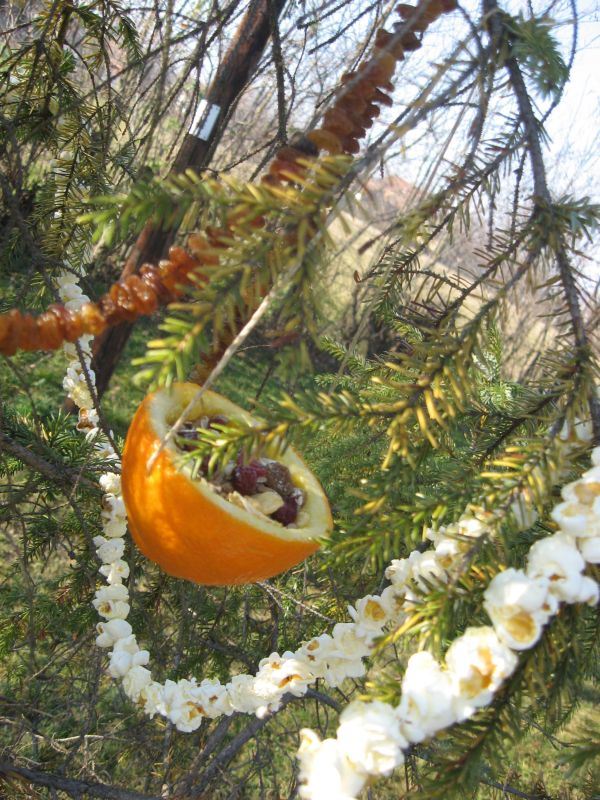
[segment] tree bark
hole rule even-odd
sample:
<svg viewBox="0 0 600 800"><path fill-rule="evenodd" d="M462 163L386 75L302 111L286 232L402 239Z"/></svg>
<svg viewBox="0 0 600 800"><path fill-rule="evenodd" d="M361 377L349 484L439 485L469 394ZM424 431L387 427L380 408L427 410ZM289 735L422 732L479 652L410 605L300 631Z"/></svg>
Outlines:
<svg viewBox="0 0 600 800"><path fill-rule="evenodd" d="M204 98L208 112L203 130L195 129L202 136L186 133L170 170L171 175L191 169L199 171L209 164L216 146L224 132L230 108L245 88L263 53L271 32L271 15L279 16L287 0L252 0ZM96 338L93 347L92 368L95 372L97 392L100 398L105 392L133 328L133 324L125 322L112 327ZM149 222L138 236L121 274L121 280L136 272L145 263L157 263L166 253L175 238L176 229L156 228Z"/></svg>

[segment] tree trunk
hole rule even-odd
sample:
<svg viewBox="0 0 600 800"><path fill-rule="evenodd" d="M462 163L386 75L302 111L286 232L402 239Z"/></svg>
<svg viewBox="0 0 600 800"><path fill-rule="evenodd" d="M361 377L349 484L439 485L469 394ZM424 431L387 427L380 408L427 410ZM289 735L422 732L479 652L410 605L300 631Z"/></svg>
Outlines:
<svg viewBox="0 0 600 800"><path fill-rule="evenodd" d="M244 89L265 49L271 30L271 18L279 16L287 0L253 0L239 26L235 37L225 55L198 111L192 127L192 132L186 134L170 170L171 174L182 172L189 168L199 171L208 165L216 146L224 131L229 110ZM103 396L134 326L126 322L114 326L96 338L93 347L92 367L95 371L98 396ZM121 274L121 279L136 272L145 262L156 263L166 254L176 235L176 229L156 228L149 222L138 236Z"/></svg>

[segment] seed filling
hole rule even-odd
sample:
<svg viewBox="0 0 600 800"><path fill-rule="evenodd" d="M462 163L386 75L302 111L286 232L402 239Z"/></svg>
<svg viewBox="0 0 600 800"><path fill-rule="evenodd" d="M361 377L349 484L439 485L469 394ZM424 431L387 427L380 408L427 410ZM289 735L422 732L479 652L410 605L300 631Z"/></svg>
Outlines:
<svg viewBox="0 0 600 800"><path fill-rule="evenodd" d="M305 501L305 492L294 484L288 467L278 461L267 458L253 459L245 463L240 452L236 462L230 462L221 470L208 477L209 456L204 457L200 466L200 479L206 481L215 492L234 504L259 517L266 517L286 527L295 528L308 524L308 515L303 509ZM179 427L176 443L180 450L190 452L194 450L194 443L199 441L199 430L217 430L216 425L226 425L229 421L227 417L220 415L202 416L199 420L185 422Z"/></svg>

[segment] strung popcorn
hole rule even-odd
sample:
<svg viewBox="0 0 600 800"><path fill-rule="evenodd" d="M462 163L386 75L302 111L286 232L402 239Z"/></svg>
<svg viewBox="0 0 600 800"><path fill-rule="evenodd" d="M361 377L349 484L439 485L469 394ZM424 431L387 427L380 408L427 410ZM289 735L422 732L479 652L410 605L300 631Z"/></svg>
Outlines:
<svg viewBox="0 0 600 800"><path fill-rule="evenodd" d="M558 603L553 595L549 593L548 581L542 578L534 579L529 577L521 570L516 570L511 568L495 576L484 594L484 607L500 639L512 649L520 650L529 648L539 640L543 627L557 608Z"/></svg>
<svg viewBox="0 0 600 800"><path fill-rule="evenodd" d="M133 701L137 701L142 691L151 681L151 672L143 666L139 665L133 665L122 679L122 686L127 696Z"/></svg>
<svg viewBox="0 0 600 800"><path fill-rule="evenodd" d="M68 272L62 272L56 279L58 290L62 300L67 308L74 309L87 302L89 298L85 295L79 285L77 277Z"/></svg>
<svg viewBox="0 0 600 800"><path fill-rule="evenodd" d="M74 368L69 368L66 376L63 381L63 387L67 394L79 408L88 411L93 409L94 404L83 372Z"/></svg>
<svg viewBox="0 0 600 800"><path fill-rule="evenodd" d="M261 717L270 712L276 711L280 707L283 694L288 692L298 697L306 693L307 686L315 680L308 662L289 651L280 656L276 653L271 654L268 658L262 660L259 665L259 670L254 680L253 691L262 701L261 705L256 709L257 716Z"/></svg>
<svg viewBox="0 0 600 800"><path fill-rule="evenodd" d="M470 717L475 711L491 702L493 695L507 677L512 674L517 664L517 657L508 647L501 642L492 627L474 627L467 629L463 635L454 641L446 653L445 662L453 682L454 710L459 721Z"/></svg>
<svg viewBox="0 0 600 800"><path fill-rule="evenodd" d="M199 688L194 680L181 679L177 682L166 680L159 701L159 709L161 714L166 717L180 730L184 732L191 732L200 727L203 717L200 706Z"/></svg>
<svg viewBox="0 0 600 800"><path fill-rule="evenodd" d="M317 734L307 728L301 732L301 744L298 752L299 764L299 778L302 783L298 791L298 796L307 800L353 800L363 787L365 782L364 774L356 771L335 738L321 741Z"/></svg>
<svg viewBox="0 0 600 800"><path fill-rule="evenodd" d="M92 357L92 343L94 336L85 334L77 340L77 344L73 343L63 343L63 350L66 356L72 360L78 360L80 351L83 355L88 367ZM71 301L71 310L75 311L87 302L87 297L83 294L84 301L77 305L75 300ZM69 303L65 303L65 307L69 308Z"/></svg>
<svg viewBox="0 0 600 800"><path fill-rule="evenodd" d="M305 658L310 665L311 669L317 678L323 678L325 674L327 658L333 653L333 638L328 634L321 634L300 647L299 654Z"/></svg>
<svg viewBox="0 0 600 800"><path fill-rule="evenodd" d="M373 639L369 632L353 623L338 623L333 630L334 636L323 634L302 645L298 651L298 655L306 661L315 679L320 678L324 679L328 686L334 688L339 686L348 678L358 678L363 676L366 671L363 656L371 652Z"/></svg>
<svg viewBox="0 0 600 800"><path fill-rule="evenodd" d="M462 562L464 555L464 545L459 539L442 536L438 536L436 539L434 554L440 568L449 573L454 567Z"/></svg>
<svg viewBox="0 0 600 800"><path fill-rule="evenodd" d="M324 680L327 685L332 688L338 688L348 679L357 679L365 676L367 669L364 661L360 659L351 660L343 658L332 657L328 658L324 666Z"/></svg>
<svg viewBox="0 0 600 800"><path fill-rule="evenodd" d="M551 516L554 520L564 532L576 537L594 537L600 535L600 519L598 516L598 510L578 502L568 501L558 505L551 511Z"/></svg>
<svg viewBox="0 0 600 800"><path fill-rule="evenodd" d="M198 729L202 723L204 717L201 712L197 703L192 699L187 699L178 706L177 711L172 713L169 718L176 726L178 730L185 733L192 732Z"/></svg>
<svg viewBox="0 0 600 800"><path fill-rule="evenodd" d="M411 577L412 573L412 567L408 559L394 559L386 569L384 574L387 579L390 580L393 585L399 589L405 589L407 583Z"/></svg>
<svg viewBox="0 0 600 800"><path fill-rule="evenodd" d="M593 564L600 564L600 536L597 536L578 540L578 546L581 553L586 562Z"/></svg>
<svg viewBox="0 0 600 800"><path fill-rule="evenodd" d="M250 675L243 674L233 676L226 686L231 705L234 710L244 713L256 713L257 710L263 708L265 704L263 699L259 698L256 694L254 677Z"/></svg>
<svg viewBox="0 0 600 800"><path fill-rule="evenodd" d="M474 541L489 532L489 527L480 519L466 512L458 521L436 531L430 529L426 529L426 538L434 543L434 553L429 552L421 553L417 568L417 573L412 576L418 581L419 574L425 576L428 571L432 579L443 582L447 582L448 574L463 563L465 554L473 547Z"/></svg>
<svg viewBox="0 0 600 800"><path fill-rule="evenodd" d="M142 654L148 655L148 651L140 650L135 635L131 635L120 639L114 644L114 652L124 652L131 655Z"/></svg>
<svg viewBox="0 0 600 800"><path fill-rule="evenodd" d="M156 681L150 680L141 688L138 697L138 702L142 707L145 713L151 718L161 712L158 710L162 708L162 697L164 688L162 684Z"/></svg>
<svg viewBox="0 0 600 800"><path fill-rule="evenodd" d="M102 647L110 647L119 640L129 637L132 633L132 627L125 619L112 619L107 622L98 624L96 628L99 635L96 639L97 646Z"/></svg>
<svg viewBox="0 0 600 800"><path fill-rule="evenodd" d="M402 683L402 696L398 711L402 733L410 743L418 743L433 735L438 731L454 723L457 719L453 704L453 688L451 675L445 671L429 652L423 651L410 656Z"/></svg>
<svg viewBox="0 0 600 800"><path fill-rule="evenodd" d="M107 539L102 536L94 537L93 541L96 546L98 556L103 563L108 564L122 559L124 554L125 544L123 538L117 538Z"/></svg>
<svg viewBox="0 0 600 800"><path fill-rule="evenodd" d="M359 629L361 633L372 636L377 636L381 634L383 627L388 620L388 615L386 609L379 596L373 595L367 595L359 600L356 604L356 607L349 606L348 611L351 617Z"/></svg>
<svg viewBox="0 0 600 800"><path fill-rule="evenodd" d="M489 528L482 520L470 513L465 512L458 521L447 526L443 526L437 530L427 528L425 536L437 546L441 542L448 539L452 539L459 544L462 552L466 551L473 545L471 540L477 539L489 532Z"/></svg>
<svg viewBox="0 0 600 800"><path fill-rule="evenodd" d="M593 468L585 472L578 480L564 486L561 490L561 494L564 500L568 502L580 503L582 505L594 507L594 505L600 498L600 466L594 466Z"/></svg>
<svg viewBox="0 0 600 800"><path fill-rule="evenodd" d="M110 461L117 461L118 457L111 445L107 442L98 442L94 449L97 457L103 460Z"/></svg>
<svg viewBox="0 0 600 800"><path fill-rule="evenodd" d="M408 747L408 742L401 732L399 719L390 705L379 701L367 702L354 701L347 706L341 714L337 737L341 752L345 755L356 771L372 775L388 775L404 761L403 750Z"/></svg>
<svg viewBox="0 0 600 800"><path fill-rule="evenodd" d="M418 601L418 597L412 589L416 588L420 592L427 592L431 584L444 583L448 581L448 573L435 552L427 551L423 553L415 550L406 559L394 560L387 569L385 574L387 578L391 580L394 593L389 592L383 600L383 596L380 601L389 616L392 612L399 613L403 604L405 612L411 605ZM401 605L401 597L406 601Z"/></svg>
<svg viewBox="0 0 600 800"><path fill-rule="evenodd" d="M406 589L398 587L393 584L385 588L381 595L381 601L385 609L391 624L395 626L399 626L404 622L408 615L408 607L406 598L407 596Z"/></svg>
<svg viewBox="0 0 600 800"><path fill-rule="evenodd" d="M76 426L77 429L85 434L87 440L91 441L95 439L99 432L99 416L97 412L93 409L80 409Z"/></svg>
<svg viewBox="0 0 600 800"><path fill-rule="evenodd" d="M324 679L328 686L334 688L339 686L348 678L360 678L366 673L366 667L363 659L372 651L372 637L363 628L352 623L338 623L333 627L332 636L325 634L300 648L299 655L306 660L314 677L319 677Z"/></svg>
<svg viewBox="0 0 600 800"><path fill-rule="evenodd" d="M584 558L575 545L575 540L566 533L558 533L534 543L530 550L527 561L527 575L534 579L548 579L548 591L559 600L571 603L588 603L594 606L598 600L598 587L595 581L583 575L585 564Z"/></svg>
<svg viewBox="0 0 600 800"><path fill-rule="evenodd" d="M409 558L412 563L412 572L411 576L415 584L420 592L427 592L431 585L448 582L449 576L447 571L442 564L437 551L413 552Z"/></svg>
<svg viewBox="0 0 600 800"><path fill-rule="evenodd" d="M149 655L148 651L142 650L133 653L123 649L118 649L114 648L110 658L109 673L114 678L124 677L133 667L138 665L145 666L149 660Z"/></svg>
<svg viewBox="0 0 600 800"><path fill-rule="evenodd" d="M198 688L198 693L199 707L203 714L209 718L213 719L223 715L230 715L233 711L226 687L221 684L218 680L203 679Z"/></svg>
<svg viewBox="0 0 600 800"><path fill-rule="evenodd" d="M552 511L551 516L565 533L584 538L600 536L600 466L595 466L583 474L580 479L563 487L561 491L564 502L556 506Z"/></svg>
<svg viewBox="0 0 600 800"><path fill-rule="evenodd" d="M100 486L107 495L120 495L121 491L121 482L120 475L110 472L102 475L99 479Z"/></svg>
<svg viewBox="0 0 600 800"><path fill-rule="evenodd" d="M128 578L130 571L129 565L124 560L119 558L112 562L104 564L99 568L99 573L106 577L107 583L111 585L117 584Z"/></svg>
<svg viewBox="0 0 600 800"><path fill-rule="evenodd" d="M526 530L530 528L535 524L539 517L529 490L526 489L519 493L510 506L511 511L519 530Z"/></svg>
<svg viewBox="0 0 600 800"><path fill-rule="evenodd" d="M115 619L113 618L125 619L128 615L130 607L127 602L128 594L126 587L121 584L116 584L97 589L93 603L99 614L103 616L107 619Z"/></svg>
<svg viewBox="0 0 600 800"><path fill-rule="evenodd" d="M111 493L106 493L103 498L102 505L102 516L103 520L109 521L116 518L121 519L126 519L126 512L123 498L119 495Z"/></svg>
<svg viewBox="0 0 600 800"><path fill-rule="evenodd" d="M455 525L448 526L446 534L455 533L462 537L465 550L470 548L473 544L468 539L477 539L489 532L489 527L480 519L469 514L464 514Z"/></svg>
<svg viewBox="0 0 600 800"><path fill-rule="evenodd" d="M565 421L561 430L558 436L559 440L563 442L568 446L579 446L584 445L592 441L593 435L593 427L590 419L586 420L575 419L573 423L568 420Z"/></svg>

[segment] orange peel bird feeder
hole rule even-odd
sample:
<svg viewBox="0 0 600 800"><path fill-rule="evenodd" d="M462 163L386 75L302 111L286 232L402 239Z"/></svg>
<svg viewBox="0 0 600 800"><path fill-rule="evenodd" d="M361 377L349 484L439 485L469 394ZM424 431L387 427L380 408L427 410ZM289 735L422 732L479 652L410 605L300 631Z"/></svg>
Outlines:
<svg viewBox="0 0 600 800"><path fill-rule="evenodd" d="M180 383L146 397L135 414L128 433L122 459L122 490L131 533L140 550L169 574L207 585L229 585L258 581L287 570L317 550L321 540L333 526L328 502L318 480L291 446L277 459L255 459L244 465L239 459L216 478L193 477L191 463L181 465L182 449L174 439L161 446L171 427L198 392L198 384ZM233 421L255 426L259 422L238 406L216 393L206 390L192 407L178 441L185 443L197 428Z"/></svg>

